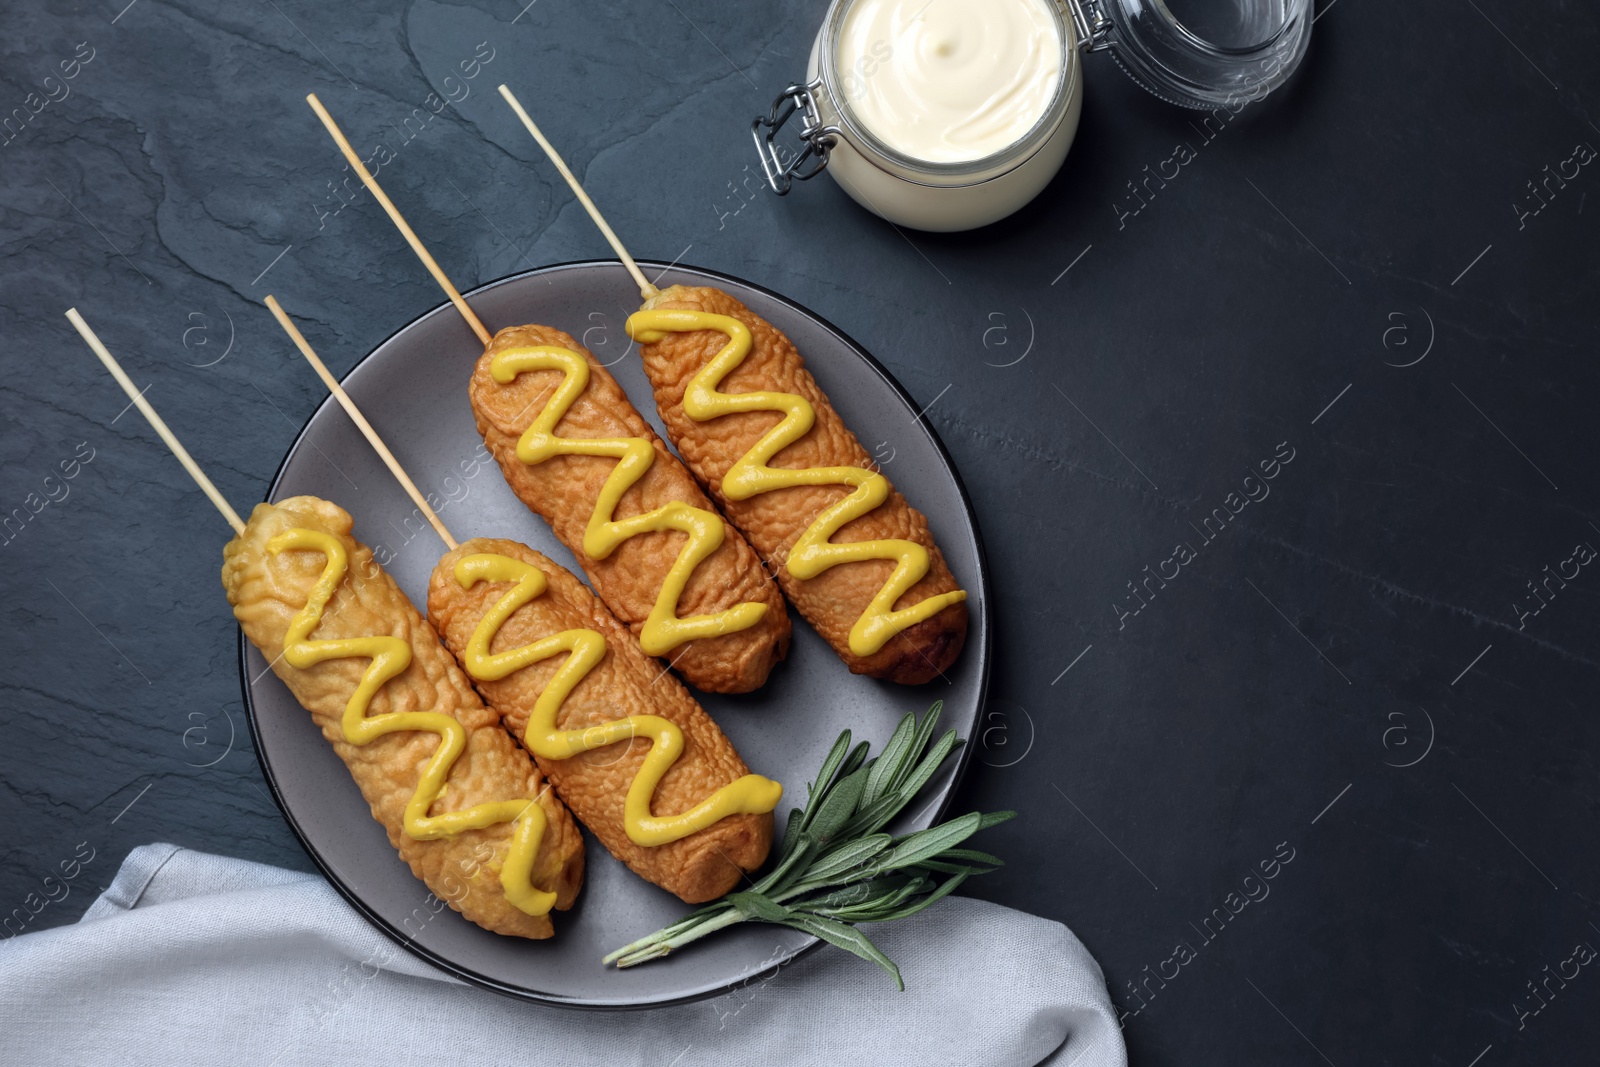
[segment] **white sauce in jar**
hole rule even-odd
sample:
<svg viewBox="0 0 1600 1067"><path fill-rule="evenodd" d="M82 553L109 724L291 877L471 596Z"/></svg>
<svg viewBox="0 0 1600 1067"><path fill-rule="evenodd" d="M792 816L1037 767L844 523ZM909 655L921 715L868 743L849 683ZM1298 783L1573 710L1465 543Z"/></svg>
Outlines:
<svg viewBox="0 0 1600 1067"><path fill-rule="evenodd" d="M996 154L1023 138L1047 112L1064 68L1057 19L1048 0L859 0L850 7L839 33L834 58L844 102L859 123L890 148L907 157L935 163L965 163Z"/></svg>

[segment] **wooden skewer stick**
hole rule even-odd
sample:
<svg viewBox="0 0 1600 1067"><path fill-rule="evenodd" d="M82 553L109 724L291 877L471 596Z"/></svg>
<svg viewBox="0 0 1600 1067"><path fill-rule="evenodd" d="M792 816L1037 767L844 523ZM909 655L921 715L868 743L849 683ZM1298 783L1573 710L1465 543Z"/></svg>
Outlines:
<svg viewBox="0 0 1600 1067"><path fill-rule="evenodd" d="M266 305L335 398L348 414L427 520L450 549L456 549L458 544L418 488L339 382L330 372L272 295L265 298Z"/></svg>
<svg viewBox="0 0 1600 1067"><path fill-rule="evenodd" d="M659 290L648 281L561 156L534 122L506 84L500 84L499 91L553 164L565 179L580 202L637 283L641 296L648 300L658 294Z"/></svg>
<svg viewBox="0 0 1600 1067"><path fill-rule="evenodd" d="M77 331L126 393L201 489L238 534L244 534L246 524L190 455L75 308L71 308L65 314Z"/></svg>
<svg viewBox="0 0 1600 1067"><path fill-rule="evenodd" d="M350 165L383 208L419 258L484 345L490 342L491 334L452 283L366 167L337 124L321 103L315 93L307 95L307 100L342 152Z"/></svg>

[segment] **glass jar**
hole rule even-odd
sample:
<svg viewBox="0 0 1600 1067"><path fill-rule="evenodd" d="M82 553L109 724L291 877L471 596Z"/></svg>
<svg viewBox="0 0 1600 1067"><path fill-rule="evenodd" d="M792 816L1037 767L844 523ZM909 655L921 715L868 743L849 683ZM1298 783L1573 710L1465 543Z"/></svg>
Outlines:
<svg viewBox="0 0 1600 1067"><path fill-rule="evenodd" d="M851 103L850 79L860 74L840 67L839 43L849 14L866 0L833 0L813 45L805 82L788 86L767 115L755 119L751 131L768 185L780 196L788 193L794 180L808 180L826 169L850 196L868 210L896 224L927 231L967 230L994 222L1016 211L1040 192L1061 167L1076 131L1082 107L1082 57L1085 52L1106 50L1136 83L1168 103L1193 109L1238 111L1272 91L1291 75L1306 51L1311 29L1311 0L1098 0L1049 0L1053 29L1059 40L1060 67L1054 93L1030 131L1000 150L969 162L945 163L916 158L891 147L868 127ZM792 151L776 140L779 129L799 115L801 148ZM1179 6L1187 21L1179 21L1170 8ZM893 76L892 66L875 76Z"/></svg>

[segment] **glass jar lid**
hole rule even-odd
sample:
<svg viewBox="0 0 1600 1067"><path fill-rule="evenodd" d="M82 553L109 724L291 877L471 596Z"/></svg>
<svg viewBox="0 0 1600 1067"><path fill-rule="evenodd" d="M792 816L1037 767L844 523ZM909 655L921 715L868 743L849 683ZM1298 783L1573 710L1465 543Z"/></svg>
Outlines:
<svg viewBox="0 0 1600 1067"><path fill-rule="evenodd" d="M1161 99L1179 106L1209 110L1223 105L1233 110L1268 94L1291 75L1308 48L1312 20L1311 0L1067 0L1080 33L1093 50L1107 50L1136 83Z"/></svg>

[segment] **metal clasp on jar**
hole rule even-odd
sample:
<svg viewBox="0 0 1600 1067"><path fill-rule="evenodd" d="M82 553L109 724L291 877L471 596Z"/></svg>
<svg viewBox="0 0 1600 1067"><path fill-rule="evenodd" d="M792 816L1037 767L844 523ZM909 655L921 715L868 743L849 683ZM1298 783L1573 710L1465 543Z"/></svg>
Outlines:
<svg viewBox="0 0 1600 1067"><path fill-rule="evenodd" d="M1079 49L1088 52L1104 51L1109 47L1113 25L1099 0L1066 0L1057 4L1066 10L1071 19L1077 36Z"/></svg>
<svg viewBox="0 0 1600 1067"><path fill-rule="evenodd" d="M777 97L768 115L754 119L751 129L753 139L767 183L778 196L787 195L794 179L810 180L827 166L831 149L843 132L837 126L824 124L819 114L814 94L823 86L821 77L803 84L792 84ZM775 141L778 132L797 111L803 115L799 135L807 147L799 155L785 163L783 157L787 149Z"/></svg>

